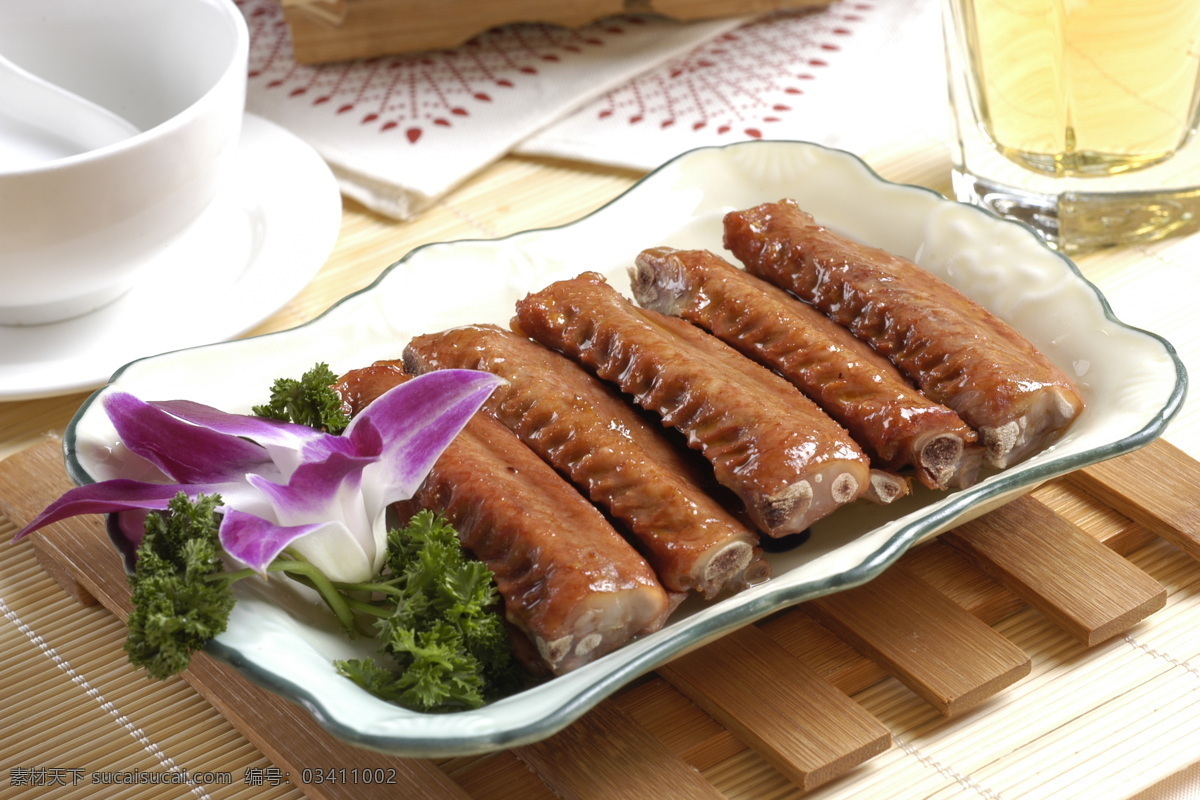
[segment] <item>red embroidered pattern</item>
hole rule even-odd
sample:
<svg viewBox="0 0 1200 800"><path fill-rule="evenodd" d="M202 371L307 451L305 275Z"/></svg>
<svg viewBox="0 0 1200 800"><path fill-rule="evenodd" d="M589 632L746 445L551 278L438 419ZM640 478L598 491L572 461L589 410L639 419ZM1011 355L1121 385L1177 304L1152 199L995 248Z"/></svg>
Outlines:
<svg viewBox="0 0 1200 800"><path fill-rule="evenodd" d="M431 127L447 128L468 117L480 103L503 102L505 92L574 55L605 46L606 40L623 34L627 27L646 24L639 16L621 17L574 30L546 24L513 24L484 32L456 48L409 55L318 65L299 65L294 62L286 22L277 0L236 0L247 21L250 33L249 79L251 87L260 88L315 106L328 105L331 114L354 116L360 124L376 127L379 132L400 132L415 144Z"/></svg>
<svg viewBox="0 0 1200 800"><path fill-rule="evenodd" d="M827 11L785 12L763 18L717 38L603 96L594 104L597 121L665 128L686 126L693 130L723 134L737 131L753 139L764 136L762 126L777 122L791 109L794 97L805 93L805 86L836 58L843 41L873 8L868 2L836 4Z"/></svg>
<svg viewBox="0 0 1200 800"><path fill-rule="evenodd" d="M410 55L319 65L297 65L293 59L287 26L277 0L236 0L247 20L251 38L249 80L252 87L316 106L328 106L330 114L346 116L381 133L400 134L413 144L432 131L465 123L480 104L505 103L509 91L538 79L553 80L553 67L647 21L638 15L623 16L573 30L546 24L517 24L492 29L455 48ZM792 101L836 58L845 39L873 8L869 2L844 0L826 10L783 12L763 18L719 37L601 97L592 104L598 121L665 129L677 128L761 138L765 128L792 110ZM529 102L515 94L508 95L518 102Z"/></svg>

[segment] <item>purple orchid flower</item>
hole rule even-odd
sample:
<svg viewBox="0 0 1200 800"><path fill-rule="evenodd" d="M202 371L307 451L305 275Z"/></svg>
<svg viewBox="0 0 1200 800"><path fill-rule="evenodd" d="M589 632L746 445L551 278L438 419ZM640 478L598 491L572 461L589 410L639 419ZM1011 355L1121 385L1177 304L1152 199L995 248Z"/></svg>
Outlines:
<svg viewBox="0 0 1200 800"><path fill-rule="evenodd" d="M439 456L502 380L488 373L466 370L441 370L422 375L392 388L359 413L340 436L277 420L228 413L187 400L148 402L119 391L106 395L103 406L126 447L162 472L161 483L118 478L72 488L18 532L14 540L53 522L76 515L97 513L142 514L147 510L164 510L177 493L222 495L221 547L234 559L261 572L289 546L310 561L332 581L357 582L369 581L380 569L386 550L385 512L389 504L411 497Z"/></svg>

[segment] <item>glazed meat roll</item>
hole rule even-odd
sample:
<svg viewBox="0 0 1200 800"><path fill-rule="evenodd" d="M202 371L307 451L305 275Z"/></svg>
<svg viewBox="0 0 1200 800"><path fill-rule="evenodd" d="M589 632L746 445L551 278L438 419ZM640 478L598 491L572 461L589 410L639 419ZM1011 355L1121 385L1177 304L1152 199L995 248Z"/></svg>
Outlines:
<svg viewBox="0 0 1200 800"><path fill-rule="evenodd" d="M1083 410L1084 400L1072 380L1015 329L925 269L886 251L862 245L826 229L789 199L727 214L724 219L724 243L748 271L792 293L816 307L892 361L926 396L953 409L978 432L990 465L1004 468L1036 453L1071 424Z"/></svg>
<svg viewBox="0 0 1200 800"><path fill-rule="evenodd" d="M662 433L610 387L571 360L524 337L492 325L471 325L414 338L404 351L404 366L413 373L450 368L477 369L494 373L509 381L494 392L485 408L628 530L668 591L694 590L710 598L725 589L737 590L766 578L770 569L761 558L757 534L739 522L703 489L692 465Z"/></svg>
<svg viewBox="0 0 1200 800"><path fill-rule="evenodd" d="M654 248L639 254L633 276L633 296L643 307L678 316L704 328L743 353L792 382L846 428L859 444L886 470L913 466L917 477L928 488L962 487L974 481L982 459L976 435L951 409L930 400L912 387L890 362L813 307L738 268L709 251Z"/></svg>
<svg viewBox="0 0 1200 800"><path fill-rule="evenodd" d="M659 629L679 599L668 595L645 560L630 546L593 505L501 424L488 415L476 415L443 453L410 503L443 513L455 527L464 546L493 571L508 621L527 635L548 669L556 675L571 671L625 644L630 638ZM345 375L336 387L351 411L361 408L389 387L410 377L395 363L383 362Z"/></svg>
<svg viewBox="0 0 1200 800"><path fill-rule="evenodd" d="M517 325L522 332L574 359L633 398L638 405L657 414L665 425L678 429L712 463L717 480L740 497L749 516L764 533L776 537L800 531L842 505L862 496L869 489L870 461L845 430L785 380L749 360L709 334L680 319L636 307L596 273L586 273L576 278L558 282L517 303Z"/></svg>

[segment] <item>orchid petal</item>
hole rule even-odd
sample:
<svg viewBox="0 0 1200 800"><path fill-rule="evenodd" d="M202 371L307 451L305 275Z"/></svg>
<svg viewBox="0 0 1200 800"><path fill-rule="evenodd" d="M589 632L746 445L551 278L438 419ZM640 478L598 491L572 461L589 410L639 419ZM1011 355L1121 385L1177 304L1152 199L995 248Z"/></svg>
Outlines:
<svg viewBox="0 0 1200 800"><path fill-rule="evenodd" d="M424 374L390 389L371 403L350 423L342 435L364 448L381 437L384 450L379 461L372 468L372 481L364 481L364 496L370 510L380 509L393 502L411 497L445 449L503 380L494 374L473 370L440 370Z"/></svg>
<svg viewBox="0 0 1200 800"><path fill-rule="evenodd" d="M223 548L230 556L261 573L265 573L267 567L282 551L296 540L328 524L323 522L289 526L281 526L257 516L229 508L224 511L218 535Z"/></svg>
<svg viewBox="0 0 1200 800"><path fill-rule="evenodd" d="M232 475L260 470L271 462L266 450L242 438L180 420L153 404L141 400L127 393L115 392L105 398L104 407L122 440L131 451L151 462L171 478L181 483L209 482L227 479Z"/></svg>
<svg viewBox="0 0 1200 800"><path fill-rule="evenodd" d="M325 523L292 542L290 548L318 567L325 576L334 582L353 583L369 582L379 573L387 547L376 547L374 558L362 548L360 532L351 530L348 526L338 521ZM380 535L375 539L386 544L386 529L381 520L376 527Z"/></svg>
<svg viewBox="0 0 1200 800"><path fill-rule="evenodd" d="M105 396L105 409L126 446L178 483L156 483L119 479L70 489L16 535L17 539L45 525L79 514L165 510L176 493L222 495L220 539L228 555L262 572L289 545L307 556L333 580L368 581L379 567L386 548L385 508L390 503L411 497L439 456L503 380L489 373L469 370L443 370L414 378L381 395L353 420L341 437L279 420L232 414L186 400L147 402L120 391Z"/></svg>
<svg viewBox="0 0 1200 800"><path fill-rule="evenodd" d="M370 518L362 500L362 471L376 460L371 457L351 457L334 453L324 462L302 464L291 477L287 485L279 485L255 476L249 476L248 481L264 497L270 501L275 517L282 526L315 519L340 522L353 537L358 549L369 563L364 574L356 574L356 580L368 580L381 565L386 543L378 541L375 535L375 520Z"/></svg>
<svg viewBox="0 0 1200 800"><path fill-rule="evenodd" d="M351 443L341 437L303 425L264 417L228 413L204 404L186 400L153 401L154 406L178 418L220 433L250 439L265 449L285 479L302 461L323 459L329 452L354 452Z"/></svg>
<svg viewBox="0 0 1200 800"><path fill-rule="evenodd" d="M151 401L151 404L176 417L223 433L251 439L263 445L268 443L294 445L299 442L332 435L307 426L266 417L229 413L208 405L188 400L169 400L165 401Z"/></svg>
<svg viewBox="0 0 1200 800"><path fill-rule="evenodd" d="M125 479L115 479L108 481L76 487L68 491L48 506L14 536L15 541L40 528L66 518L83 514L99 514L139 509L162 510L167 508L171 499L182 490L190 493L217 493L215 485L195 485L188 487L172 484L157 484Z"/></svg>
<svg viewBox="0 0 1200 800"><path fill-rule="evenodd" d="M334 453L324 462L302 464L293 474L286 485L281 485L253 475L246 478L250 484L269 499L281 524L292 524L297 520L307 518L328 518L332 513L340 495L348 493L357 498L363 470L375 460L369 457L353 457Z"/></svg>

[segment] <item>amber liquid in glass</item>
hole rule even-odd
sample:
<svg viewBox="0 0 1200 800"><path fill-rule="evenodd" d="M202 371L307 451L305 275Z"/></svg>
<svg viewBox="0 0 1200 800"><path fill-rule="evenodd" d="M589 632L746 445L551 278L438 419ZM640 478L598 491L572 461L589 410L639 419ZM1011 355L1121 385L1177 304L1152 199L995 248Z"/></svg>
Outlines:
<svg viewBox="0 0 1200 800"><path fill-rule="evenodd" d="M1167 160L1188 140L1197 122L1197 102L1200 77L1200 0L962 0L966 41L972 67L973 97L978 121L997 149L1009 159L1039 173L1062 176L1114 175Z"/></svg>

